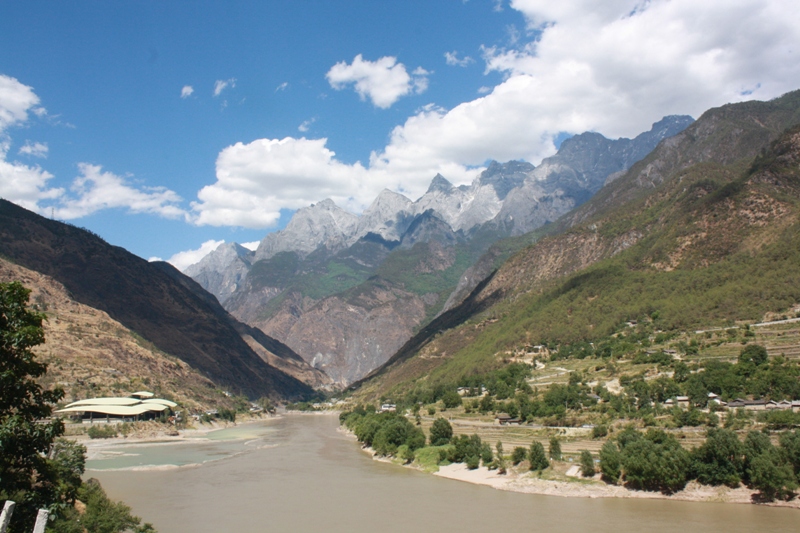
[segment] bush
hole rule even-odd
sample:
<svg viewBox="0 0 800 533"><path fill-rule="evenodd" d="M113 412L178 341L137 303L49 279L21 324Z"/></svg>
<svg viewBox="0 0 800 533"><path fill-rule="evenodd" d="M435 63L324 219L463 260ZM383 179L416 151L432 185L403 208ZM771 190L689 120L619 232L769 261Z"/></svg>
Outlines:
<svg viewBox="0 0 800 533"><path fill-rule="evenodd" d="M595 469L594 460L591 454L588 450L582 450L580 456L581 473L583 477L591 477L595 475Z"/></svg>
<svg viewBox="0 0 800 533"><path fill-rule="evenodd" d="M591 435L593 439L603 438L608 435L608 426L600 424L602 425L597 425L592 428L592 432Z"/></svg>
<svg viewBox="0 0 800 533"><path fill-rule="evenodd" d="M608 439L602 447L600 451L600 468L603 480L614 485L618 482L621 474L621 463L622 457L619 449L615 443Z"/></svg>
<svg viewBox="0 0 800 533"><path fill-rule="evenodd" d="M561 461L562 457L562 452L560 442L558 438L554 436L550 439L549 448L549 456L552 460L557 461Z"/></svg>
<svg viewBox="0 0 800 533"><path fill-rule="evenodd" d="M452 427L446 419L440 417L435 420L432 425L430 431L430 446L438 446L448 444L452 438L453 432Z"/></svg>
<svg viewBox="0 0 800 533"><path fill-rule="evenodd" d="M87 432L88 436L92 439L113 438L117 436L117 432L116 427L108 424L104 425L91 425Z"/></svg>
<svg viewBox="0 0 800 533"><path fill-rule="evenodd" d="M527 450L523 447L515 447L512 452L511 460L513 465L517 465L526 459L527 455Z"/></svg>
<svg viewBox="0 0 800 533"><path fill-rule="evenodd" d="M529 453L530 470L536 470L541 471L545 469L550 465L545 453L543 445L539 441L534 441L531 445Z"/></svg>

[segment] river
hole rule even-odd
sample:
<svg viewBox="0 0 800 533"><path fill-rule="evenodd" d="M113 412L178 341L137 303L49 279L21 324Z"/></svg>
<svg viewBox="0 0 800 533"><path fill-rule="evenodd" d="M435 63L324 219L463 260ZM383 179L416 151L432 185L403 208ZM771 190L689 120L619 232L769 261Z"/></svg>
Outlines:
<svg viewBox="0 0 800 533"><path fill-rule="evenodd" d="M565 532L692 532L759 533L795 531L800 517L797 510L748 505L680 502L658 500L569 498L513 493L437 477L395 465L373 461L354 440L337 431L338 419L334 416L291 415L210 434L212 438L174 444L155 444L111 447L106 459L87 462L87 476L98 478L112 498L124 500L144 521L151 522L161 533L370 532Z"/></svg>

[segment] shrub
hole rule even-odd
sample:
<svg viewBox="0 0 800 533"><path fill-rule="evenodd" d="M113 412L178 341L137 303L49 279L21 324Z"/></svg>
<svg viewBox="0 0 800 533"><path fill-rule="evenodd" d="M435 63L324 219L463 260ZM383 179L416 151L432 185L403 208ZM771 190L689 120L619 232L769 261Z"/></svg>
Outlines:
<svg viewBox="0 0 800 533"><path fill-rule="evenodd" d="M580 455L580 459L581 471L583 477L590 477L594 476L595 472L594 460L591 454L588 450L582 450Z"/></svg>
<svg viewBox="0 0 800 533"><path fill-rule="evenodd" d="M92 439L113 438L117 436L117 432L116 427L107 424L102 426L100 425L91 425L87 432L88 436Z"/></svg>

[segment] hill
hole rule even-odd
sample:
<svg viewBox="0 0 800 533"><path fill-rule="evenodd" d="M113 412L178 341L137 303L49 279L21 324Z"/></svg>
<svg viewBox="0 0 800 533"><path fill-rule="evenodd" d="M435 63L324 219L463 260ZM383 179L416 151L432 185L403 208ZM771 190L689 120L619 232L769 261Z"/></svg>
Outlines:
<svg viewBox="0 0 800 533"><path fill-rule="evenodd" d="M684 132L661 143L655 151L581 207L561 218L533 245L521 250L482 282L462 303L451 308L392 358L386 366L360 385L374 393L408 388L425 375L431 383L502 366L506 354L541 344L553 347L606 340L629 320L652 321L655 329L674 332L704 325L726 325L759 319L767 312L790 308L800 300L800 248L798 164L800 157L798 129L783 130L800 121L800 93L794 92L772 102L749 102L710 110ZM489 255L483 262L497 261Z"/></svg>
<svg viewBox="0 0 800 533"><path fill-rule="evenodd" d="M268 396L275 399L295 399L313 394L310 386L270 365L255 352L237 330L236 322L211 296L198 296L204 292L196 283L167 264L152 264L118 247L112 246L88 231L42 217L4 200L0 200L0 256L18 265L45 275L61 283L74 300L91 308L101 311L140 336L161 351L183 361L219 386L251 397Z"/></svg>

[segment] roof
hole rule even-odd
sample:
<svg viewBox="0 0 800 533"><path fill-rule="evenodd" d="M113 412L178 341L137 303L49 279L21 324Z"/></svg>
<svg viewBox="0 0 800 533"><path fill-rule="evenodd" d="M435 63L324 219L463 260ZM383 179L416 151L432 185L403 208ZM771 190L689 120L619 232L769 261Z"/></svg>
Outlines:
<svg viewBox="0 0 800 533"><path fill-rule="evenodd" d="M159 404L140 404L136 405L88 405L69 407L60 410L56 410L55 413L88 412L97 413L105 415L124 416L134 416L150 412L162 412L168 408L168 406Z"/></svg>
<svg viewBox="0 0 800 533"><path fill-rule="evenodd" d="M81 400L69 404L65 407L82 406L98 406L102 405L109 406L115 405L120 406L128 406L140 404L141 400L134 398L109 397L107 398L97 398Z"/></svg>
<svg viewBox="0 0 800 533"><path fill-rule="evenodd" d="M169 400L152 398L146 399L118 397L103 397L101 398L86 399L70 403L64 408L54 412L59 413L90 412L106 415L123 416L134 416L149 412L162 412L168 409L177 407L177 403ZM144 391L134 394L147 395L153 395Z"/></svg>

